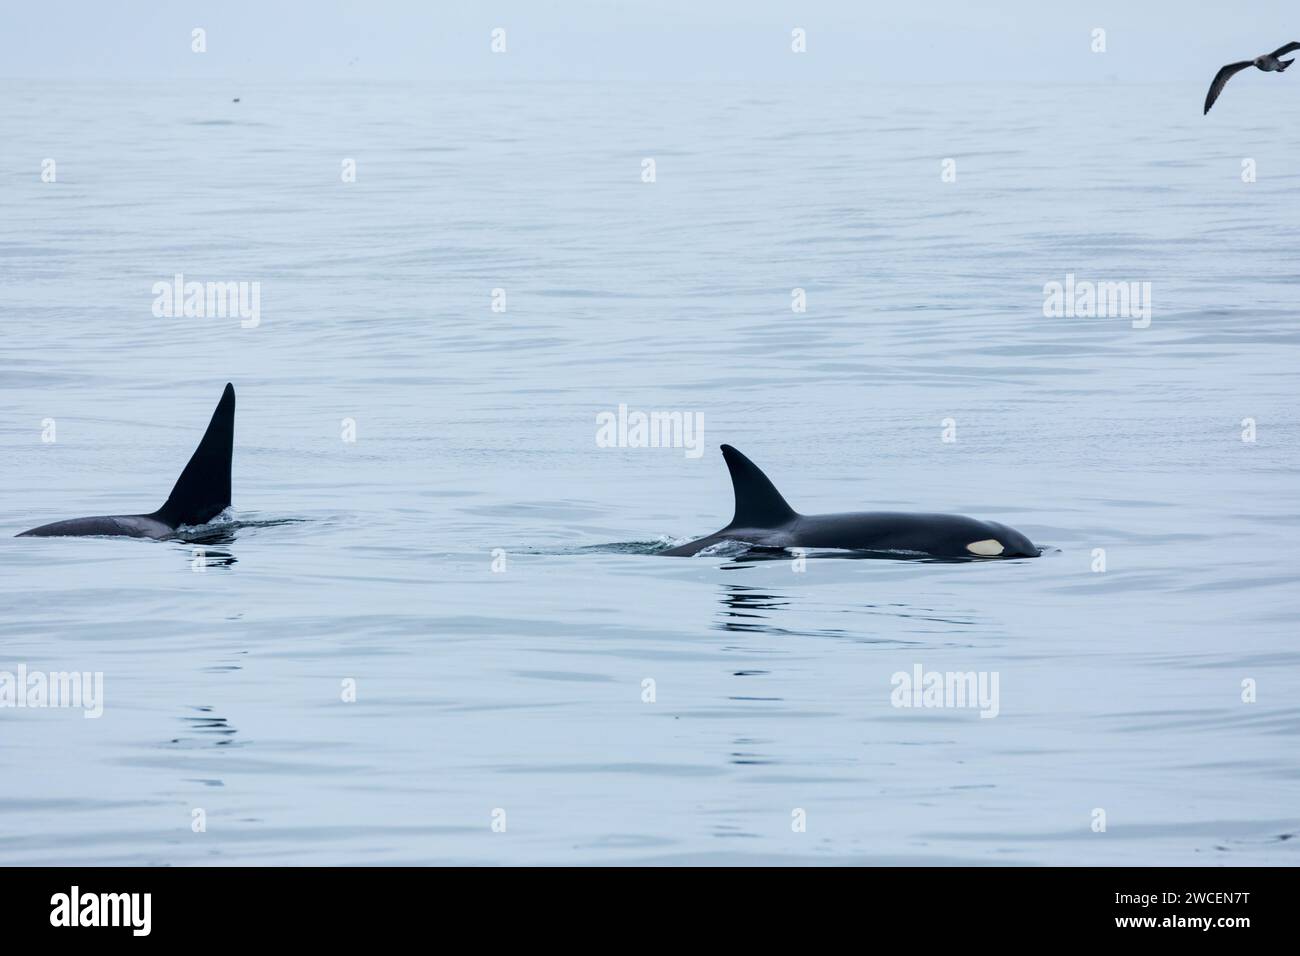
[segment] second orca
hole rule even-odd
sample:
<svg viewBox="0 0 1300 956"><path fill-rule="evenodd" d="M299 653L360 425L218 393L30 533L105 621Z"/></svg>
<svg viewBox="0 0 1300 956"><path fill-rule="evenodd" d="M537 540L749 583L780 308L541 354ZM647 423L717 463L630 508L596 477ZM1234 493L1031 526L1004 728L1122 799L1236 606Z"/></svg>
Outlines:
<svg viewBox="0 0 1300 956"><path fill-rule="evenodd" d="M733 482L736 509L731 524L710 535L659 553L672 556L690 556L718 543L739 542L762 548L804 548L886 552L942 558L1018 558L1039 556L1041 552L1023 534L999 523L960 515L900 512L868 512L803 515L794 511L763 472L736 449L726 444L720 446Z"/></svg>

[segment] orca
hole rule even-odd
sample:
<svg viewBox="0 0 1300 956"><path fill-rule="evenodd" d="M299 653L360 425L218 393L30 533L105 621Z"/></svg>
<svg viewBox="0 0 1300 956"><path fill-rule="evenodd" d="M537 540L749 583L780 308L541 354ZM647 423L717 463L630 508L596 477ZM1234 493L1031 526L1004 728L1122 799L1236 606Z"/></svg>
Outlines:
<svg viewBox="0 0 1300 956"><path fill-rule="evenodd" d="M692 556L717 543L740 542L760 548L785 549L836 549L893 553L901 557L914 556L955 559L1038 557L1042 552L1022 534L1001 524L960 515L895 512L870 512L803 515L794 511L763 472L735 448L726 444L720 446L732 480L736 509L731 523L713 534L658 553L671 556Z"/></svg>
<svg viewBox="0 0 1300 956"><path fill-rule="evenodd" d="M17 537L122 536L160 540L173 536L178 527L204 525L229 507L231 499L231 473L235 404L235 393L232 385L227 383L203 437L165 502L159 509L149 514L98 516L62 520L20 533Z"/></svg>

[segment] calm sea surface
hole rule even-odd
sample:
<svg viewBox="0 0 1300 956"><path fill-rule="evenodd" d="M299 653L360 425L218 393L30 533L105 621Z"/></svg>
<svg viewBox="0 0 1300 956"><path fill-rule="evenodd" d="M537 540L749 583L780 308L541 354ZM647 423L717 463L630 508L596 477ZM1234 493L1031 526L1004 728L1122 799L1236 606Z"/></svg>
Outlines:
<svg viewBox="0 0 1300 956"><path fill-rule="evenodd" d="M43 85L7 82L0 105L0 670L103 672L103 711L0 708L0 864L180 864L760 862L1296 864L1300 829L1300 430L1297 426L1300 180L1295 89L1279 82L1233 91L1203 120L1200 87L881 88L700 86ZM655 557L657 547L721 528L732 512L721 441L744 450L800 510L948 510L1006 522L1048 549L1040 560L947 564L811 556L807 562ZM12 534L59 517L154 510L170 490L228 380L238 389L233 512L216 542L13 539ZM185 279L260 283L260 325L219 317L154 317L152 286ZM619 408L703 415L704 450L597 447L596 415ZM891 706L892 674L915 669L997 675L999 711ZM1045 283L1151 282L1150 327L1123 317L1044 317Z"/></svg>

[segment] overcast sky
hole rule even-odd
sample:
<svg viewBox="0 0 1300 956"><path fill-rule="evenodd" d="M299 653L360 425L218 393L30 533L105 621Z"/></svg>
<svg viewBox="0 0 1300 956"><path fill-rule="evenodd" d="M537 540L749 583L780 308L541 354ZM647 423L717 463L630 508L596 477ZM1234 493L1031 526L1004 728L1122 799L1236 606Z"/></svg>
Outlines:
<svg viewBox="0 0 1300 956"><path fill-rule="evenodd" d="M869 0L545 0L288 0L220 0L73 0L54 4L9 1L0 15L0 75L7 78L144 79L222 78L243 81L326 78L428 81L506 79L796 80L800 78L950 82L1015 80L1089 82L1209 79L1218 66L1300 39L1300 0L1096 0L914 0L897 4ZM806 29L808 53L797 57L789 51L793 27ZM505 27L507 54L490 53L490 32ZM207 53L191 52L191 30L206 29ZM1091 52L1092 29L1106 29L1106 53Z"/></svg>

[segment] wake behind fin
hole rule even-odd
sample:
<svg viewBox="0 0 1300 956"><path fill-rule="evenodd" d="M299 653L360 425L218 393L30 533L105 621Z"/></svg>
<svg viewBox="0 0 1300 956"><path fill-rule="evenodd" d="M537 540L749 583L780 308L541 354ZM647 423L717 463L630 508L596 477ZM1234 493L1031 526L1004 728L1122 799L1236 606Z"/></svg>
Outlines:
<svg viewBox="0 0 1300 956"><path fill-rule="evenodd" d="M721 448L732 479L735 499L735 514L729 527L744 528L757 528L774 527L784 524L797 517L797 513L791 508L764 473L747 458L732 446L724 444Z"/></svg>
<svg viewBox="0 0 1300 956"><path fill-rule="evenodd" d="M177 480L166 502L152 516L174 528L183 525L202 525L229 507L231 500L231 470L235 405L235 393L232 385L227 383L202 440Z"/></svg>

